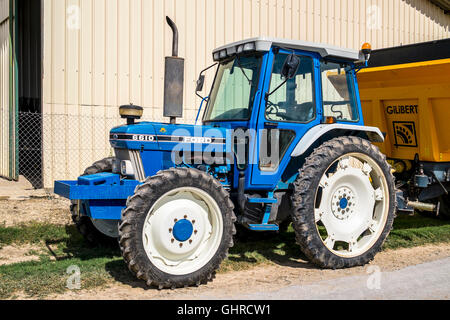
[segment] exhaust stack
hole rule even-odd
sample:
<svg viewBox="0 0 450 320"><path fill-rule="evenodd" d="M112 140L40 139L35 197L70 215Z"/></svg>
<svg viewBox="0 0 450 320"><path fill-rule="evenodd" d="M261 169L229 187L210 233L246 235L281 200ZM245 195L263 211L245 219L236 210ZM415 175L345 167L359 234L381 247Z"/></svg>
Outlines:
<svg viewBox="0 0 450 320"><path fill-rule="evenodd" d="M166 17L166 21L172 30L173 34L172 55L173 56L165 58L165 70L164 93L164 117L170 117L170 124L176 124L176 117L183 117L183 101L184 79L184 59L179 57L178 56L178 30L176 24L168 17Z"/></svg>

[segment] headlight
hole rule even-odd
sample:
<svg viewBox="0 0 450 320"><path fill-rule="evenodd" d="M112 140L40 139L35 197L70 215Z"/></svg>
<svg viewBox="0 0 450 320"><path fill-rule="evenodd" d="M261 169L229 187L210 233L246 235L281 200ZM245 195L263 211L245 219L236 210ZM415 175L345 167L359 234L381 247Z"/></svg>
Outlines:
<svg viewBox="0 0 450 320"><path fill-rule="evenodd" d="M246 43L244 46L243 51L247 52L248 51L254 51L256 49L255 45L256 44L252 42L250 43Z"/></svg>
<svg viewBox="0 0 450 320"><path fill-rule="evenodd" d="M124 176L133 176L135 175L134 170L132 164L130 160L123 160L120 165L121 173Z"/></svg>

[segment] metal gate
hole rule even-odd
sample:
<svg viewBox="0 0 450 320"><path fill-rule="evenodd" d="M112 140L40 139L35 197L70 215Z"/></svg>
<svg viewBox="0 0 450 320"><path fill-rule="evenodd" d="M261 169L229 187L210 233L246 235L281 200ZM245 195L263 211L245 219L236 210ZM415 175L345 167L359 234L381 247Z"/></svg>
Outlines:
<svg viewBox="0 0 450 320"><path fill-rule="evenodd" d="M0 0L0 176L9 179L14 180L18 180L18 159L17 132L17 109L16 96L15 58L13 46L14 32L14 0Z"/></svg>

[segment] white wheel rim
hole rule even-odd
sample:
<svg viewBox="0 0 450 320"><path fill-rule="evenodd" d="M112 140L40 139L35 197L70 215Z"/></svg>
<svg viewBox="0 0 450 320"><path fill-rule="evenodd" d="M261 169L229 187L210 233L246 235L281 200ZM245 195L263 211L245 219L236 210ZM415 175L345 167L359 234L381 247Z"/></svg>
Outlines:
<svg viewBox="0 0 450 320"><path fill-rule="evenodd" d="M203 190L192 187L183 187L171 191L160 197L148 212L143 226L143 245L146 253L151 262L160 270L166 273L176 275L183 275L192 273L202 268L211 260L218 250L223 234L223 220L221 212L215 200ZM191 233L188 232L192 225Z"/></svg>
<svg viewBox="0 0 450 320"><path fill-rule="evenodd" d="M318 232L322 231L321 238L326 247L335 254L342 257L351 258L361 255L369 250L379 238L383 231L387 220L389 208L389 194L387 182L383 172L377 163L370 157L364 154L352 153L344 156L335 161L326 171L322 177L316 194L315 209L315 219Z"/></svg>

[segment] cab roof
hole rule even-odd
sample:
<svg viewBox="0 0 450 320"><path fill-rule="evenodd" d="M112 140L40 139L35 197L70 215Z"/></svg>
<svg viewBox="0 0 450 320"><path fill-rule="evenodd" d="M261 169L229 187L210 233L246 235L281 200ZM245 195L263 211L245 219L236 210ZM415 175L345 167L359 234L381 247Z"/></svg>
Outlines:
<svg viewBox="0 0 450 320"><path fill-rule="evenodd" d="M225 45L218 48L213 51L213 58L215 61L219 61L238 53L254 51L265 52L269 51L272 47L276 47L314 52L318 53L323 58L331 57L353 62L364 61L364 57L360 51L333 46L325 44L316 43L298 40L293 40L277 38L263 37L257 37L243 40Z"/></svg>

